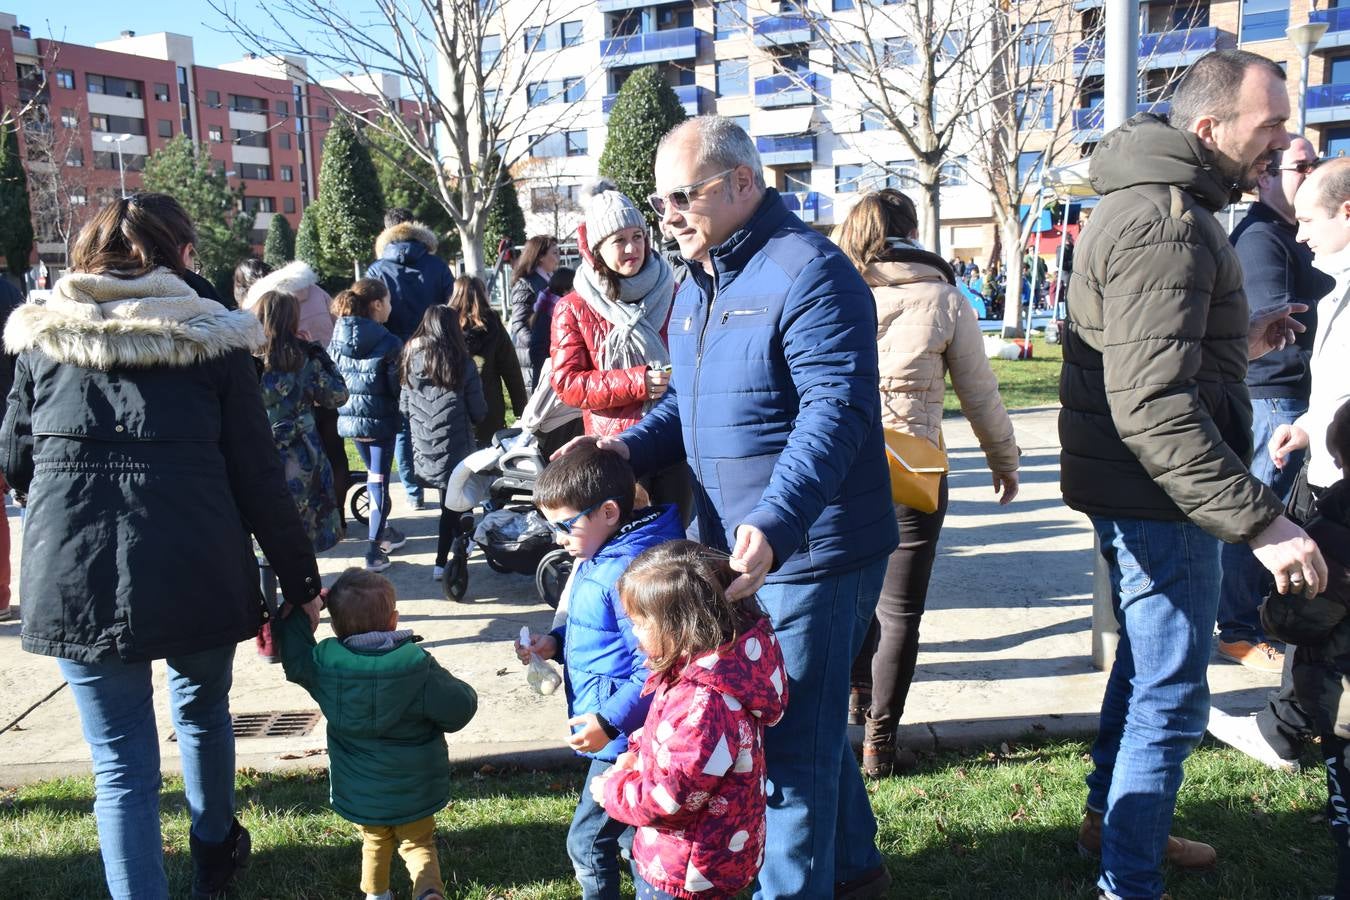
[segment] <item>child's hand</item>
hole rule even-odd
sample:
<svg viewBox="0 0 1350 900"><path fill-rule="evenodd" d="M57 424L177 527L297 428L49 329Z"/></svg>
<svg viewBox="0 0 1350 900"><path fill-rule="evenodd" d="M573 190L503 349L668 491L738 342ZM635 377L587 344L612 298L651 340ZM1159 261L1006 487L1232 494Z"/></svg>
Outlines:
<svg viewBox="0 0 1350 900"><path fill-rule="evenodd" d="M600 751L611 741L600 724L597 716L592 713L574 717L567 722L569 728L580 726L580 728L569 736L568 743L574 750L585 753L594 753Z"/></svg>
<svg viewBox="0 0 1350 900"><path fill-rule="evenodd" d="M591 780L589 787L592 797L599 806L604 807L604 799L605 789L608 779L612 776L613 769L597 776Z"/></svg>
<svg viewBox="0 0 1350 900"><path fill-rule="evenodd" d="M517 656L522 665L528 664L532 653L544 660L549 660L555 658L557 651L557 640L552 635L544 634L531 635L531 640L528 647L521 645L519 641L512 642Z"/></svg>
<svg viewBox="0 0 1350 900"><path fill-rule="evenodd" d="M618 755L613 767L614 770L636 770L637 754L631 750Z"/></svg>

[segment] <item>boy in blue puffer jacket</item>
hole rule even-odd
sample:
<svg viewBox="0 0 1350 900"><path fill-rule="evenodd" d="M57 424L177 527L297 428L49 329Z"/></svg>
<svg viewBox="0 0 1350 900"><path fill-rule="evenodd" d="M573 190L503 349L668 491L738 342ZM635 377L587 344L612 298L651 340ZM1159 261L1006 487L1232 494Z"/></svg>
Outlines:
<svg viewBox="0 0 1350 900"><path fill-rule="evenodd" d="M616 900L619 896L619 852L621 841L631 845L631 827L614 819L591 797L590 782L611 768L616 758L628 748L628 736L643 724L651 698L641 696L649 670L615 586L634 558L650 547L685 536L677 508L670 506L634 510L635 479L631 467L620 457L589 444L549 464L536 482L533 501L554 528L558 542L578 561L570 583L565 624L546 635L534 636L528 648L516 645L517 655L527 663L532 652L544 659L556 658L564 664L572 748L592 761L568 835L568 851L585 900Z"/></svg>

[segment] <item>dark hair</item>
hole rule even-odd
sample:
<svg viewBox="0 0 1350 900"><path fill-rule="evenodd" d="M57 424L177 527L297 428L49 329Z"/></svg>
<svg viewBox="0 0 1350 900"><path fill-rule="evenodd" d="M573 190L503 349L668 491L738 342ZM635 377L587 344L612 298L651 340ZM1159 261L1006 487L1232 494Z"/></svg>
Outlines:
<svg viewBox="0 0 1350 900"><path fill-rule="evenodd" d="M753 598L745 602L727 598L726 589L736 577L727 557L690 540L676 540L651 547L638 556L619 579L616 587L628 617L648 622L648 668L659 675L737 639L762 616Z"/></svg>
<svg viewBox="0 0 1350 900"><path fill-rule="evenodd" d="M388 228L398 225L414 221L414 215L409 209L402 207L392 207L385 212L384 219L384 227Z"/></svg>
<svg viewBox="0 0 1350 900"><path fill-rule="evenodd" d="M252 256L239 263L234 272L233 279L233 292L236 302L242 304L249 290L254 283L272 272L272 267L259 257Z"/></svg>
<svg viewBox="0 0 1350 900"><path fill-rule="evenodd" d="M567 266L560 266L553 274L549 281L548 290L557 297L561 297L571 292L573 288L575 271Z"/></svg>
<svg viewBox="0 0 1350 900"><path fill-rule="evenodd" d="M352 316L370 319L373 306L378 302L388 296L388 289L381 280L369 278L362 278L353 283L351 287L338 293L332 302L332 311L335 317Z"/></svg>
<svg viewBox="0 0 1350 900"><path fill-rule="evenodd" d="M1265 57L1245 50L1225 49L1209 53L1190 66L1182 76L1172 94L1169 121L1177 128L1187 131L1201 116L1212 116L1222 122L1230 121L1236 113L1240 86L1249 68L1258 67L1282 81L1286 80L1286 75L1279 65Z"/></svg>
<svg viewBox="0 0 1350 900"><path fill-rule="evenodd" d="M303 368L305 360L305 347L298 335L300 305L298 299L291 293L280 291L267 291L260 296L251 311L261 322L264 333L264 342L261 355L266 371L295 372Z"/></svg>
<svg viewBox="0 0 1350 900"><path fill-rule="evenodd" d="M532 499L536 506L548 509L572 509L579 512L613 498L618 505L621 523L630 520L634 504L635 478L630 464L616 453L599 449L594 443L585 443L546 466L536 482Z"/></svg>
<svg viewBox="0 0 1350 900"><path fill-rule="evenodd" d="M1325 437L1328 453L1334 457L1342 467L1350 464L1350 400L1340 406L1335 413L1329 426Z"/></svg>
<svg viewBox="0 0 1350 900"><path fill-rule="evenodd" d="M106 205L82 228L75 242L72 254L72 270L80 272L128 278L141 277L159 267L168 268L181 277L187 273L181 257L183 248L196 241L195 230L188 215L175 199L165 194L139 192Z"/></svg>
<svg viewBox="0 0 1350 900"><path fill-rule="evenodd" d="M487 290L482 280L475 276L462 275L455 279L448 305L458 314L461 327L465 330L484 327L493 315L487 297Z"/></svg>
<svg viewBox="0 0 1350 900"><path fill-rule="evenodd" d="M527 240L516 262L513 272L515 278L519 279L534 273L537 268L540 258L547 254L552 247L558 244L557 238L550 235L534 235Z"/></svg>
<svg viewBox="0 0 1350 900"><path fill-rule="evenodd" d="M401 381L407 386L416 374L412 368L414 356L421 355L421 371L436 387L454 391L460 387L468 352L457 312L443 303L429 307L404 349L401 365Z"/></svg>
<svg viewBox="0 0 1350 900"><path fill-rule="evenodd" d="M598 278L607 296L611 299L618 299L621 291L622 276L609 267L601 257L598 244L596 249L592 254L591 259L592 267ZM644 267L655 251L645 231L643 233L645 254L643 261Z"/></svg>
<svg viewBox="0 0 1350 900"><path fill-rule="evenodd" d="M864 195L854 206L840 227L836 243L859 270L871 264L885 259L889 251L887 239L893 237L907 238L918 228L918 218L914 203L903 193L890 187Z"/></svg>
<svg viewBox="0 0 1350 900"><path fill-rule="evenodd" d="M391 582L382 575L353 567L345 570L329 589L326 602L334 632L340 639L356 634L387 630L390 620L396 609L396 592Z"/></svg>

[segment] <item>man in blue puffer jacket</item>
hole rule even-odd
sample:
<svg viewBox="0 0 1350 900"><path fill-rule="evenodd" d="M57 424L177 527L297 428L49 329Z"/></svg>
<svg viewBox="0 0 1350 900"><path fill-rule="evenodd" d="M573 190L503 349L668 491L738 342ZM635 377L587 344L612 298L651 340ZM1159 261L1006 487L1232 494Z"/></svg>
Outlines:
<svg viewBox="0 0 1350 900"><path fill-rule="evenodd" d="M788 660L791 701L783 721L765 735L769 781L768 846L755 897L883 897L890 880L875 844L876 823L845 730L850 667L877 602L888 555L899 543L881 434L875 304L866 284L839 249L788 211L776 190L765 188L758 152L745 132L724 117L702 116L683 123L665 136L657 154L655 207L691 272L677 296L668 329L673 374L668 394L640 423L600 446L630 458L639 475L687 460L694 478L695 514L690 536L732 554L732 566L743 574L728 592L744 596L757 590Z"/></svg>

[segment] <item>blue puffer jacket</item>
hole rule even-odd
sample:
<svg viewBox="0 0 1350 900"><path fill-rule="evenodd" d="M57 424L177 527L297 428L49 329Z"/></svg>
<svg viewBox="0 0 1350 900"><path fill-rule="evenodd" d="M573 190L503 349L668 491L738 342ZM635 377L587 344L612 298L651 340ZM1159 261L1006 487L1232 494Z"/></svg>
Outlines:
<svg viewBox="0 0 1350 900"><path fill-rule="evenodd" d="M377 238L375 250L378 258L366 270L366 277L380 279L389 290L392 309L386 328L405 343L419 325L427 308L448 302L453 289L454 277L445 261L435 255L438 241L434 232L419 223L407 222L386 228Z"/></svg>
<svg viewBox="0 0 1350 900"><path fill-rule="evenodd" d="M774 551L772 582L802 582L850 571L884 557L899 544L880 421L876 309L869 289L840 249L789 212L776 191L771 188L748 224L712 252L714 277L695 262L676 299L668 330L673 379L665 397L645 418L622 435L640 476L687 459L694 476L695 514L690 536L717 549L731 549L738 525L750 524L762 530Z"/></svg>
<svg viewBox="0 0 1350 900"><path fill-rule="evenodd" d="M349 316L337 318L328 351L348 388L349 399L339 410L338 430L341 437L373 440L391 440L401 429L399 364L402 342L382 325L369 318Z"/></svg>
<svg viewBox="0 0 1350 900"><path fill-rule="evenodd" d="M647 548L684 536L677 507L667 505L636 511L633 519L606 542L592 559L580 562L573 573L565 625L552 632L562 652L569 717L597 713L622 733L597 753L582 755L613 762L628 746L627 735L643 725L651 698L640 695L650 671L616 591L616 583L634 559Z"/></svg>

